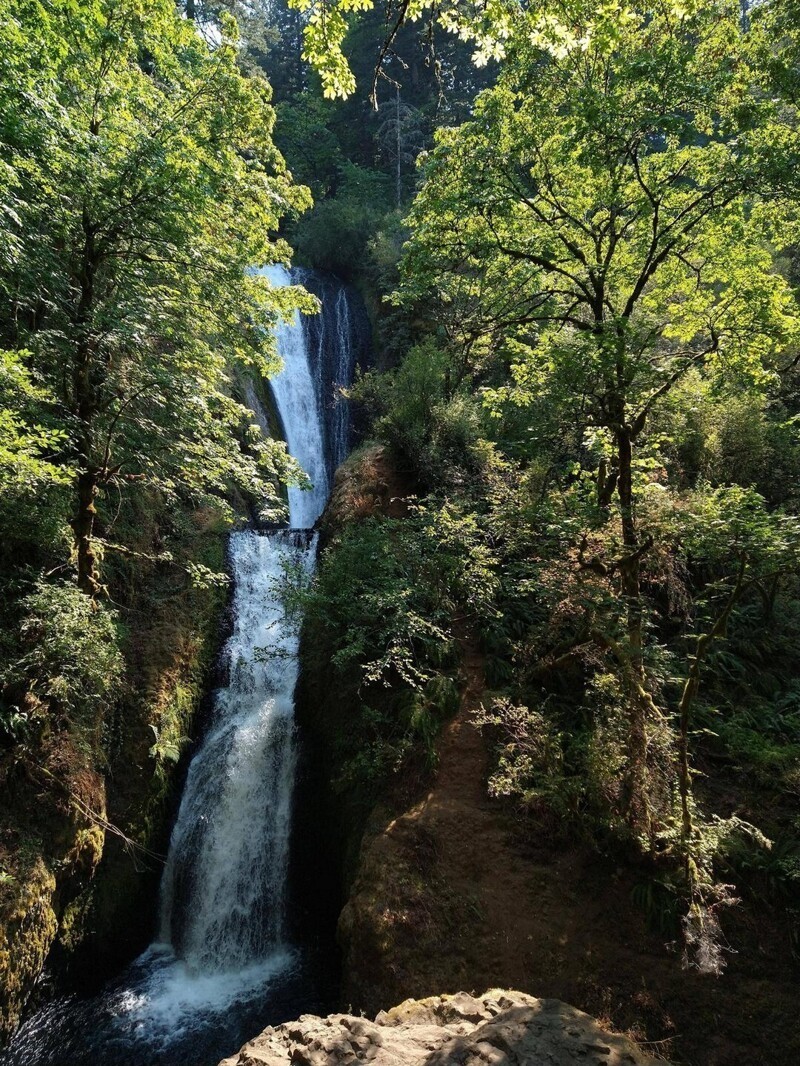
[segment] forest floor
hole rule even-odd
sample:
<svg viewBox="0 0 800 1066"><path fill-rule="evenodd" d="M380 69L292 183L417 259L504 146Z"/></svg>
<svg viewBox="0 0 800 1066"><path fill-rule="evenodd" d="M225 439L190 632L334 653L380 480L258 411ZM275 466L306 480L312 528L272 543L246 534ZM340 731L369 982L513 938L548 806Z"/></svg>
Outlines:
<svg viewBox="0 0 800 1066"><path fill-rule="evenodd" d="M488 749L472 718L485 692L479 651L467 645L461 706L440 737L438 775L426 795L397 817L378 811L364 840L358 876L339 926L345 948L345 994L352 1006L372 1013L409 997L503 987L567 1001L644 1044L651 1052L688 1066L748 1066L800 1062L800 1039L796 1019L799 988L785 931L776 915L743 903L726 914L725 931L733 948L722 976L706 976L683 968L679 946L648 927L648 916L634 901L641 874L581 843L563 844L549 828L520 820L486 793Z"/></svg>

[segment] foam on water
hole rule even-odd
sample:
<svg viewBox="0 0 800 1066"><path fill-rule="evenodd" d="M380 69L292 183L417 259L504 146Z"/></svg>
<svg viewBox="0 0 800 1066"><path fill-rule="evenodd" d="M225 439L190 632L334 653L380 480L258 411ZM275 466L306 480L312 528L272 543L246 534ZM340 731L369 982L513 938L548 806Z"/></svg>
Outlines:
<svg viewBox="0 0 800 1066"><path fill-rule="evenodd" d="M163 1049L184 1039L197 1029L198 1017L202 1017L204 1026L213 1023L215 1016L224 1015L234 1005L264 992L275 979L286 973L298 960L291 950L277 951L268 958L235 971L203 974L193 973L184 961L176 957L170 946L155 944L139 959L139 965L150 972L142 983L121 989L113 1011L121 1025L139 1033L151 1046Z"/></svg>

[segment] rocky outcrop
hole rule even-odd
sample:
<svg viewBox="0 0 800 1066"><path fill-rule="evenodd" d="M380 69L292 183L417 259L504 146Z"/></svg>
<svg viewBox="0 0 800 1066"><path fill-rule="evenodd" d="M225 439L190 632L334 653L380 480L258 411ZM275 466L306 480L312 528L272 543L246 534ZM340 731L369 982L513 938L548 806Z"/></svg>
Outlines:
<svg viewBox="0 0 800 1066"><path fill-rule="evenodd" d="M104 843L105 789L103 779L92 767L87 753L71 745L69 736L50 737L39 749L40 766L25 758L0 760L0 871L0 1046L14 1032L28 997L53 946L66 905L90 881L100 860Z"/></svg>
<svg viewBox="0 0 800 1066"><path fill-rule="evenodd" d="M464 994L409 1000L387 1012L381 1012L374 1021L341 1013L324 1018L306 1015L293 1022L270 1028L219 1066L340 1066L368 1062L374 1066L499 1066L644 1066L658 1062L625 1037L607 1032L589 1015L557 1000L535 998L521 993L495 990L480 997Z"/></svg>
<svg viewBox="0 0 800 1066"><path fill-rule="evenodd" d="M349 522L362 520L379 514L392 518L403 518L408 512L408 499L414 488L401 475L384 444L367 443L352 453L336 471L333 490L321 521L322 540L327 542L335 533L344 529Z"/></svg>

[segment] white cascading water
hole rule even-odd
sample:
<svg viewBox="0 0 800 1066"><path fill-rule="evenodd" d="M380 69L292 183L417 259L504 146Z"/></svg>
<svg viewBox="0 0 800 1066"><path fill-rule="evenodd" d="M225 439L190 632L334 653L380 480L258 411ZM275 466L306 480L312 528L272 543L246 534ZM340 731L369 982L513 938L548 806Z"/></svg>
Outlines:
<svg viewBox="0 0 800 1066"><path fill-rule="evenodd" d="M293 785L295 776L294 689L298 679L299 623L287 617L281 594L282 582L313 569L317 538L309 532L324 508L329 493L324 437L315 381L298 315L275 331L283 369L270 383L289 449L311 481L311 488L289 488L289 529L264 533L245 531L232 534L229 547L234 585L233 629L225 650L229 681L216 695L212 727L190 766L162 882L161 941L171 947L190 975L245 973L253 965L285 953L285 904ZM274 265L264 270L274 286L292 284L288 270Z"/></svg>
<svg viewBox="0 0 800 1066"><path fill-rule="evenodd" d="M300 529L311 528L323 510L330 491L326 457L323 419L319 407L319 388L315 380L316 373L321 372L319 359L315 361L316 366L312 368L306 336L301 324L299 312L295 312L291 322L278 324L276 332L279 353L283 361L283 370L269 382L281 420L289 452L299 463L311 482L311 489L289 487L290 527ZM274 265L262 270L275 287L290 285L292 281L289 271L284 266Z"/></svg>
<svg viewBox="0 0 800 1066"><path fill-rule="evenodd" d="M288 531L263 534L247 531L231 535L230 552L234 585L233 630L226 647L229 683L217 693L212 727L190 767L163 881L161 939L172 946L192 974L238 971L285 945L285 896L295 756L292 696L297 678L298 630L286 617L278 592L289 562L310 572L315 550L314 539Z"/></svg>

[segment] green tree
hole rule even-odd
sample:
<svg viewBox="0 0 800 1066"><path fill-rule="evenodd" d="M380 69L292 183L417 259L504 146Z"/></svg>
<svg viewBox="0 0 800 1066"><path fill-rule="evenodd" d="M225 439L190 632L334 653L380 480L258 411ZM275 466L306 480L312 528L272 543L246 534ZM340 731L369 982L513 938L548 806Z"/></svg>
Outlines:
<svg viewBox="0 0 800 1066"><path fill-rule="evenodd" d="M387 6L381 45L371 66L371 95L373 103L377 103L377 88L385 63L394 55L394 44L403 26L429 15L431 33L436 28L473 42L475 46L473 61L480 67L505 55L505 43L524 8L515 0L490 0L478 6L458 3L438 5L432 0L402 0L395 8ZM319 0L289 0L289 5L303 15L303 57L319 75L325 97L331 99L348 97L356 90L356 77L345 53L349 30L357 19L375 8L373 0L336 0L332 4ZM564 4L564 12L569 18L571 4Z"/></svg>
<svg viewBox="0 0 800 1066"><path fill-rule="evenodd" d="M654 537L641 527L637 511L637 452L651 411L693 369L758 384L767 380L776 356L800 339L800 321L789 285L773 269L769 247L787 239L798 218L787 192L798 150L790 116L773 108L756 55L761 41L741 26L739 4L720 3L680 9L652 3L629 8L572 4L570 26L535 9L512 41L498 85L478 98L474 121L440 133L425 169L425 182L410 215L412 235L405 257L402 299L410 303L435 296L442 315L465 344L488 340L510 366L511 380L488 398L526 405L554 381L577 397L582 420L598 432L607 452L597 472L597 516L617 523L618 535L600 559L581 552L580 565L616 579L626 611L625 645L611 644L626 682L629 711L627 804L632 824L647 829L649 818L646 783L647 721L652 705L645 669L641 565Z"/></svg>

